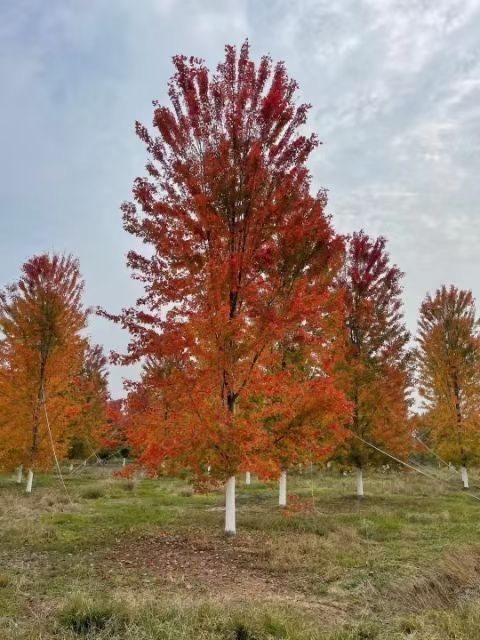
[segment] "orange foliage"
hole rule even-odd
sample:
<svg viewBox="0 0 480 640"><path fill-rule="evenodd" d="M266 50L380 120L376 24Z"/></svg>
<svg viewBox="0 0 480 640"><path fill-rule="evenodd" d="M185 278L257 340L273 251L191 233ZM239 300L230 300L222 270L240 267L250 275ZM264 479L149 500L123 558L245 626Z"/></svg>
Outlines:
<svg viewBox="0 0 480 640"><path fill-rule="evenodd" d="M100 443L102 447L112 451L112 455L122 449L128 449L127 418L124 413L124 402L121 398L116 400L109 400L106 406L106 419L100 435Z"/></svg>
<svg viewBox="0 0 480 640"><path fill-rule="evenodd" d="M88 341L84 339L82 364L80 369L74 376L69 396L72 404L70 411L75 413L70 422L69 427L71 450L75 453L75 445L79 446L86 458L90 455L100 446L103 431L107 422L109 397L108 390L108 375L106 370L107 360L100 345L91 346Z"/></svg>
<svg viewBox="0 0 480 640"><path fill-rule="evenodd" d="M239 51L227 46L225 59L212 77L201 60L175 56L175 73L169 85L170 108L155 103L154 135L137 122L137 132L152 156L147 166L148 176L135 181L134 200L123 207L125 228L149 246L148 257L132 251L127 258L136 278L143 282L146 291L136 307L110 317L129 330L132 338L127 355L118 359L125 363L148 360L141 384L134 387L129 402L130 437L142 463L154 470L162 463L187 467L202 476L209 466L214 477L225 478L247 468L265 476L277 475L281 466L291 460L325 454L325 444L339 440L339 417L349 411L343 395L335 389L328 374L329 357L322 317L339 302L331 287L341 262L343 241L335 235L325 213L326 193L311 194L307 159L318 143L316 137L301 134L309 106L295 104L296 82L288 77L283 63L274 64L265 56L257 67L250 57L247 42ZM285 343L295 351L305 347L308 363L303 370L284 357Z"/></svg>
<svg viewBox="0 0 480 640"><path fill-rule="evenodd" d="M411 380L411 357L407 347L409 336L404 324L400 282L402 274L397 267L389 265L389 256L385 249L386 242L383 238L371 239L362 231L353 235L349 242L342 282L345 292L345 353L337 368L338 382L353 405L353 415L349 426L352 436L339 451L340 456L346 456L350 463L360 467L372 458L379 457L377 453L359 440L357 436L396 455L407 455L411 446L411 437L408 417L409 391Z"/></svg>
<svg viewBox="0 0 480 640"><path fill-rule="evenodd" d="M48 255L34 256L23 265L21 277L17 282L5 288L0 295L0 328L3 335L0 345L0 465L10 469L21 463L31 469L47 469L54 463L44 409L44 400L47 404L53 440L59 457L65 455L70 444L69 427L79 410L72 398L75 375L82 369L85 341L80 334L86 323L87 313L82 307L81 299L83 288L77 261L68 256Z"/></svg>
<svg viewBox="0 0 480 640"><path fill-rule="evenodd" d="M465 465L470 461L479 457L480 451L480 333L472 293L452 286L447 289L444 285L433 297L428 294L421 306L419 323L417 356L419 391L424 400L425 414L420 417L420 422L438 453L452 462Z"/></svg>

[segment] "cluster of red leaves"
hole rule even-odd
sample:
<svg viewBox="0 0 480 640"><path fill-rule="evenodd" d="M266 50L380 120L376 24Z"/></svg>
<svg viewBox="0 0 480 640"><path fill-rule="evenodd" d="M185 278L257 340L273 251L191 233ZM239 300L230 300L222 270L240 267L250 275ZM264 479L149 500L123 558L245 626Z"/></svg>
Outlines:
<svg viewBox="0 0 480 640"><path fill-rule="evenodd" d="M407 455L411 447L410 425L408 420L409 392L411 380L411 357L408 347L409 337L403 318L400 281L403 275L396 266L390 264L384 237L372 239L362 231L354 234L349 240L340 284L345 294L344 331L345 348L335 372L336 378L352 404L353 408L349 429L352 435L338 451L338 456L359 467L376 456L375 451L363 443L359 438L398 455Z"/></svg>
<svg viewBox="0 0 480 640"><path fill-rule="evenodd" d="M100 434L100 442L101 446L107 449L116 450L128 446L127 421L124 411L124 401L120 399L108 401L106 407L106 418L104 426Z"/></svg>
<svg viewBox="0 0 480 640"><path fill-rule="evenodd" d="M290 518L294 517L298 515L313 514L316 510L314 502L312 498L303 498L296 494L288 494L288 505L282 511L282 516L286 518Z"/></svg>

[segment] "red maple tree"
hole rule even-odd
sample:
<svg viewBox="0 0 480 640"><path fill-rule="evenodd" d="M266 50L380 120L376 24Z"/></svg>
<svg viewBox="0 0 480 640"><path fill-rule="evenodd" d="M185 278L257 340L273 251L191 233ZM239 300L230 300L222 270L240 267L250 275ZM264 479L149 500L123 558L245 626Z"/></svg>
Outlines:
<svg viewBox="0 0 480 640"><path fill-rule="evenodd" d="M82 363L80 369L72 380L68 395L75 410L69 425L70 443L69 458L88 458L93 456L101 443L101 438L106 425L109 398L108 383L107 358L99 345L92 345L88 339L84 339Z"/></svg>
<svg viewBox="0 0 480 640"><path fill-rule="evenodd" d="M309 106L295 103L297 83L288 76L283 62L275 63L265 55L257 65L250 59L248 42L239 50L227 45L225 58L212 76L201 59L174 56L175 73L169 84L170 107L154 102L154 134L137 122L136 128L149 153L148 176L135 180L134 203L123 204L124 228L150 248L147 255L131 250L127 261L136 278L143 283L145 293L136 306L111 317L128 329L132 337L127 355L119 359L125 364L153 356L158 370L148 383L155 385L156 401L162 408L147 451L151 465L167 458L179 458L198 475L209 465L212 474L227 481L226 531L234 532L234 475L245 467L264 474L279 474L278 461L272 453L273 439L265 424L265 409L274 397L277 413L288 414L292 396L315 392L291 375L287 395L281 343L293 334L301 336L304 327L324 303L326 288L337 272L342 241L335 236L325 212L326 193L311 194L307 159L318 144L317 137L301 134Z"/></svg>
<svg viewBox="0 0 480 640"><path fill-rule="evenodd" d="M345 352L337 368L338 381L353 406L352 418L348 426L352 436L340 447L338 454L357 468L357 493L363 496L363 482L362 469L368 461L382 456L370 444L397 455L407 453L411 444L411 435L408 421L409 391L411 380L411 354L408 348L409 334L404 325L401 280L403 275L396 265L391 265L384 237L373 239L361 230L349 239L341 284L345 293Z"/></svg>
<svg viewBox="0 0 480 640"><path fill-rule="evenodd" d="M129 441L129 421L126 412L126 399L110 399L106 405L106 418L103 428L100 433L101 458L110 458L120 455L123 459L123 465L125 466L127 457L129 456L131 444Z"/></svg>

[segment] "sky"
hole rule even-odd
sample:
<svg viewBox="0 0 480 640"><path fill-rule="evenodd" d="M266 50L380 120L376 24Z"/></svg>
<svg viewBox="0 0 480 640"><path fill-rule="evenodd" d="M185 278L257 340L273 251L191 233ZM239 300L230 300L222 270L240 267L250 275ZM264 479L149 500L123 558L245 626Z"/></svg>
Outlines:
<svg viewBox="0 0 480 640"><path fill-rule="evenodd" d="M284 60L290 74L300 83L300 99L312 104L308 126L323 142L310 161L314 188L325 187L329 192L329 210L337 230L345 234L362 228L371 235L385 235L392 260L405 272L404 294L406 318L410 331L415 332L418 310L424 296L444 283L470 289L480 298L480 150L480 0L196 0L0 0L0 286L17 279L22 263L33 254L48 251L68 252L78 257L86 283L86 304L115 312L134 303L139 290L125 267L125 255L135 242L122 228L120 204L129 199L133 178L144 173L146 151L134 133L134 120L151 125L153 99L166 102L166 84L172 72L171 58L176 52L204 58L212 70L222 58L225 43L240 45L248 37L254 59L268 52L275 60ZM88 333L108 351L124 349L129 337L105 319L93 317ZM122 394L122 377L134 376L136 372L112 367L111 384L114 397Z"/></svg>

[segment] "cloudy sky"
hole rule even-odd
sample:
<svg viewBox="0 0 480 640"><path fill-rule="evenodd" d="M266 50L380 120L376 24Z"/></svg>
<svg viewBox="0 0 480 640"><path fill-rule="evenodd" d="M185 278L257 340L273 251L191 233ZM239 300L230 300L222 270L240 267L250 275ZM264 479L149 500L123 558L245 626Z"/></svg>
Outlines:
<svg viewBox="0 0 480 640"><path fill-rule="evenodd" d="M340 232L361 229L388 237L391 257L405 272L405 298L408 327L415 329L417 310L424 294L447 282L471 289L480 298L480 152L480 0L203 0L0 0L0 243L0 285L16 278L22 262L34 253L53 250L70 252L79 257L87 285L87 303L114 311L133 302L137 291L123 263L133 240L122 231L119 204L128 198L133 177L142 173L146 153L132 131L135 118L150 125L153 99L165 99L166 83L172 71L171 56L177 52L204 57L212 68L220 60L225 43L240 44L248 36L255 58L265 53L286 61L290 74L300 82L302 99L313 104L309 125L324 142L310 163L316 185L330 189L329 209ZM93 319L90 330L92 337L108 349L122 349L127 337L100 317ZM112 371L113 393L121 393L122 370Z"/></svg>

